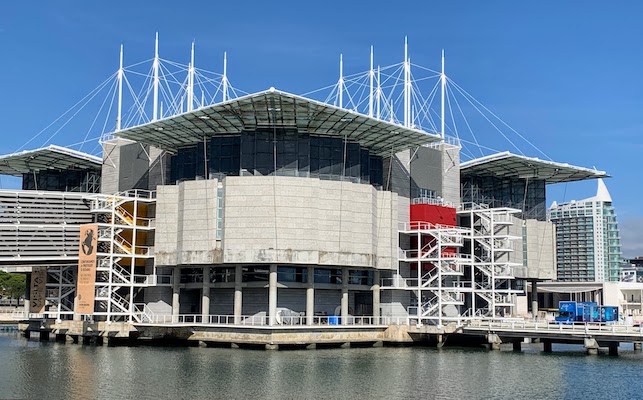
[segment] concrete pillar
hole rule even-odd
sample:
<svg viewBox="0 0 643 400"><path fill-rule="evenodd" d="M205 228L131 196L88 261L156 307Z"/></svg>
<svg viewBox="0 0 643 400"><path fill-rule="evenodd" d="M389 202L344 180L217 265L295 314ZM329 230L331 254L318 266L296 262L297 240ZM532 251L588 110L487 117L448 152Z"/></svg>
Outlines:
<svg viewBox="0 0 643 400"><path fill-rule="evenodd" d="M173 322L178 322L178 318L180 309L180 267L176 266L178 267L174 267L173 274L173 287L172 308Z"/></svg>
<svg viewBox="0 0 643 400"><path fill-rule="evenodd" d="M271 326L275 325L276 321L277 303L277 264L270 264L269 281L269 308L268 312L269 318L269 325Z"/></svg>
<svg viewBox="0 0 643 400"><path fill-rule="evenodd" d="M234 324L241 324L242 306L242 281L243 283L242 276L242 266L238 264L235 268L235 280L234 303Z"/></svg>
<svg viewBox="0 0 643 400"><path fill-rule="evenodd" d="M31 281L31 273L27 273L26 275L25 296L23 307L24 307L25 318L27 319L29 315L30 309L30 303Z"/></svg>
<svg viewBox="0 0 643 400"><path fill-rule="evenodd" d="M314 317L314 292L315 294L314 285L314 267L310 266L307 269L307 280L306 303L306 325L313 325Z"/></svg>
<svg viewBox="0 0 643 400"><path fill-rule="evenodd" d="M618 349L619 343L617 342L611 342L608 346L610 356L617 356L618 354Z"/></svg>
<svg viewBox="0 0 643 400"><path fill-rule="evenodd" d="M521 350L521 342L518 342L514 341L513 344L513 351L520 352Z"/></svg>
<svg viewBox="0 0 643 400"><path fill-rule="evenodd" d="M348 325L349 306L348 308L349 299L348 290L348 285L349 275L348 268L344 267L342 269L342 286L341 309L341 325Z"/></svg>
<svg viewBox="0 0 643 400"><path fill-rule="evenodd" d="M374 274L374 280L373 285L371 289L373 298L373 316L376 321L373 322L377 324L380 323L376 320L380 317L380 271L375 269Z"/></svg>
<svg viewBox="0 0 643 400"><path fill-rule="evenodd" d="M599 346L596 340L592 338L585 338L584 341L584 345L586 349L588 355L597 355L598 353Z"/></svg>
<svg viewBox="0 0 643 400"><path fill-rule="evenodd" d="M74 278L74 282L76 285L74 294L73 313L72 320L75 321L81 321L82 319L82 315L77 312L78 300L78 270L76 267L73 274Z"/></svg>
<svg viewBox="0 0 643 400"><path fill-rule="evenodd" d="M537 282L538 281L534 280L531 283L531 307L532 315L534 319L537 318L538 314L538 297L537 286Z"/></svg>
<svg viewBox="0 0 643 400"><path fill-rule="evenodd" d="M500 350L500 346L502 342L501 338L496 334L489 334L487 339L489 344L489 349L492 350Z"/></svg>
<svg viewBox="0 0 643 400"><path fill-rule="evenodd" d="M553 351L552 346L552 342L549 340L542 340L543 346L543 351L547 353L551 353Z"/></svg>
<svg viewBox="0 0 643 400"><path fill-rule="evenodd" d="M203 275L202 298L202 303L201 307L202 321L204 323L209 323L210 305L210 267L203 267Z"/></svg>

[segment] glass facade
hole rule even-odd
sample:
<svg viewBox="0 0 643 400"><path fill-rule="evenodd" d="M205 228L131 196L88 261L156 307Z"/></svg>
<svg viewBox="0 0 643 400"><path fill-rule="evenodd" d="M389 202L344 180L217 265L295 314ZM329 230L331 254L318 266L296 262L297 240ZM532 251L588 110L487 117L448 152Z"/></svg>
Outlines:
<svg viewBox="0 0 643 400"><path fill-rule="evenodd" d="M530 180L518 178L501 178L486 176L463 176L461 180L462 192L462 203L468 203L487 204L491 207L510 207L523 210L522 217L536 219L543 222L547 218L546 203L545 180Z"/></svg>
<svg viewBox="0 0 643 400"><path fill-rule="evenodd" d="M22 190L36 190L55 191L72 192L95 193L100 192L100 172L96 171L80 170L65 170L63 171L49 170L34 173L23 174L22 185Z"/></svg>
<svg viewBox="0 0 643 400"><path fill-rule="evenodd" d="M273 175L311 177L330 180L347 180L358 183L368 183L378 187L383 185L383 162L381 157L371 155L369 150L352 141L346 141L341 137L311 135L286 128L259 128L251 132L244 132L238 135L215 136L207 142L181 148L171 159L170 183L184 180L205 179L207 167L208 177L249 175L256 176Z"/></svg>

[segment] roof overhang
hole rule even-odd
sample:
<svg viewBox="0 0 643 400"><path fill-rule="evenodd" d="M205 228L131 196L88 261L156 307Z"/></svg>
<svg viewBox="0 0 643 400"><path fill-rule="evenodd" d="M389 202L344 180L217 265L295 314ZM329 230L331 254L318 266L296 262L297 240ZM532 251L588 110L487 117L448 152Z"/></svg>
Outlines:
<svg viewBox="0 0 643 400"><path fill-rule="evenodd" d="M245 96L160 120L114 132L116 136L151 145L172 152L182 147L198 143L213 136L235 134L260 128L286 127L295 128L299 131L317 135L329 135L345 137L349 140L358 142L362 146L370 149L371 153L377 155L385 155L405 149L442 140L440 135L426 132L373 118L353 111L270 88L269 90Z"/></svg>
<svg viewBox="0 0 643 400"><path fill-rule="evenodd" d="M102 167L102 158L63 147L54 145L51 145L47 147L0 156L0 175L22 176L23 174L48 170L100 170Z"/></svg>
<svg viewBox="0 0 643 400"><path fill-rule="evenodd" d="M517 178L541 180L548 184L567 182L609 177L606 172L557 162L543 160L536 158L513 154L509 152L502 152L464 162L460 164L461 177L474 176L490 176L500 178Z"/></svg>

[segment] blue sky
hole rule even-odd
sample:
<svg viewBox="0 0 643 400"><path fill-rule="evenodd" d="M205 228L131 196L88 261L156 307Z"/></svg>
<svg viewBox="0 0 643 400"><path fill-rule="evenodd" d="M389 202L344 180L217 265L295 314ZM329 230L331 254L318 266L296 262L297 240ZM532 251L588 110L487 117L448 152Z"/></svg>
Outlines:
<svg viewBox="0 0 643 400"><path fill-rule="evenodd" d="M441 48L447 51L447 74L554 160L607 171L613 178L607 180L621 224L625 256L643 255L643 181L640 155L643 151L643 89L641 74L643 25L638 22L643 8L638 2L570 1L513 2L509 1L410 2L392 6L390 2L292 2L208 2L192 7L168 1L142 2L25 2L4 2L0 7L0 46L3 62L0 66L0 116L3 120L0 153L12 153L117 69L119 44L125 44L126 64L152 57L154 33L160 31L162 57L188 63L190 42L195 39L199 66L220 72L222 52L228 51L230 80L236 87L251 92L273 87L299 94L333 83L337 78L337 56L343 52L347 73L367 70L369 46L375 46L377 62L385 65L402 61L404 36L408 36L412 62L437 69ZM548 201L566 201L593 196L596 186L595 181L549 186ZM84 121L58 134L53 142L61 145L79 142L84 136ZM498 148L497 138L479 133L478 139ZM525 155L540 156L532 149L524 148ZM42 141L34 141L30 148L42 145Z"/></svg>

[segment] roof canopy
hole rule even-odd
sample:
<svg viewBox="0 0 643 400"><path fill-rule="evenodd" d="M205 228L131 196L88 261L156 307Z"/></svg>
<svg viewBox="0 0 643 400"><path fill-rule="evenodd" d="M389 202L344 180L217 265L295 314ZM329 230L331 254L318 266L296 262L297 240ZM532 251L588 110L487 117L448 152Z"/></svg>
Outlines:
<svg viewBox="0 0 643 400"><path fill-rule="evenodd" d="M543 180L547 183L556 183L577 181L591 179L609 177L605 172L566 164L513 154L508 151L499 153L475 159L461 163L460 168L462 176L469 176L473 175L486 176L491 176L501 178L525 178Z"/></svg>
<svg viewBox="0 0 643 400"><path fill-rule="evenodd" d="M36 172L44 170L68 170L72 169L89 170L100 170L102 167L102 159L99 157L55 145L51 145L47 147L0 156L0 175L4 175L21 176L25 173Z"/></svg>
<svg viewBox="0 0 643 400"><path fill-rule="evenodd" d="M258 127L271 128L275 126L295 128L299 131L319 135L345 136L350 140L355 141L370 149L371 153L378 155L390 154L400 150L441 140L440 135L427 133L423 131L376 119L356 112L280 91L272 89L249 95L142 125L115 132L117 136L151 145L172 151L184 146L194 144L216 135L237 134L243 131L252 131Z"/></svg>

